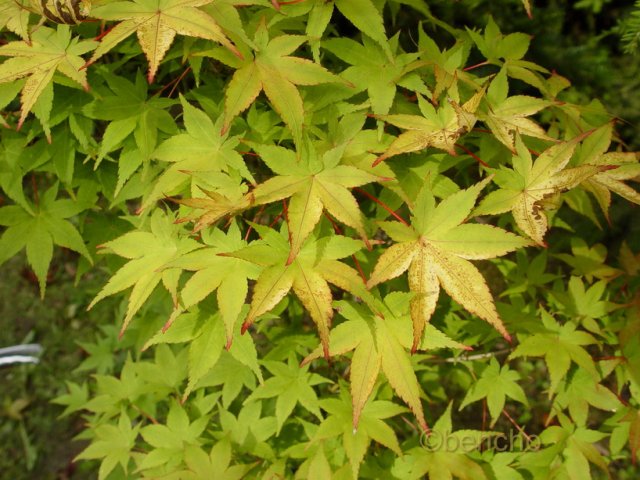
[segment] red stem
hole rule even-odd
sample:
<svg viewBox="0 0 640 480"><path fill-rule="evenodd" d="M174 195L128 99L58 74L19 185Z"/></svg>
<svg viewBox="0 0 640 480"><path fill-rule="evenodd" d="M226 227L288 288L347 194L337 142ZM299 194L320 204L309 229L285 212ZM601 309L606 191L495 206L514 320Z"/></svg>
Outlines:
<svg viewBox="0 0 640 480"><path fill-rule="evenodd" d="M258 212L254 215L253 222L256 223L257 219L264 211L266 207L266 203L265 205L262 205ZM248 241L248 238L253 228L250 224L249 227L245 235L244 240L244 241Z"/></svg>
<svg viewBox="0 0 640 480"><path fill-rule="evenodd" d="M464 146L460 144L456 143L455 146L463 150L482 165L487 168L491 167L470 150Z"/></svg>
<svg viewBox="0 0 640 480"><path fill-rule="evenodd" d="M359 187L355 187L354 189L366 196L373 201L381 206L390 214L407 227L410 224L407 222L388 206L374 196L370 194L366 191Z"/></svg>
<svg viewBox="0 0 640 480"><path fill-rule="evenodd" d="M484 61L473 65L472 65L463 69L463 71L469 71L482 66L490 64L489 63L488 61Z"/></svg>
<svg viewBox="0 0 640 480"><path fill-rule="evenodd" d="M191 66L188 66L183 72L173 83L173 87L170 91L168 95L168 98L172 96L179 83L183 80L187 73L191 71Z"/></svg>

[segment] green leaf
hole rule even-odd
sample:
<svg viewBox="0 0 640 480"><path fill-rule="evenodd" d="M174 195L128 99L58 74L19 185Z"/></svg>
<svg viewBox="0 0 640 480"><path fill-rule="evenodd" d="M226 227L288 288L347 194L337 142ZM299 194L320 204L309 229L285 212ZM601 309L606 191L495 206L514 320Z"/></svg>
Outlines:
<svg viewBox="0 0 640 480"><path fill-rule="evenodd" d="M519 373L509 369L508 365L500 366L496 360L492 358L489 364L483 371L480 377L472 386L464 398L460 406L460 410L466 406L481 399L486 398L488 407L492 418L491 427L493 426L501 414L505 404L505 400L507 396L525 405L529 405L524 391L516 381L521 379Z"/></svg>
<svg viewBox="0 0 640 480"><path fill-rule="evenodd" d="M67 219L82 210L82 206L75 204L67 199L55 199L58 191L56 184L40 197L40 203L33 213L29 212L22 207L15 205L0 207L0 225L8 226L0 238L0 264L26 247L27 259L38 279L41 297L44 297L49 267L53 254L53 244L57 245L76 251L92 263L92 259L81 236L74 225Z"/></svg>
<svg viewBox="0 0 640 480"><path fill-rule="evenodd" d="M401 451L395 432L382 420L398 415L403 412L403 408L391 402L379 400L370 402L362 411L359 424L357 429L352 427L352 401L346 389L341 387L339 399L331 398L320 401L321 408L329 414L325 420L319 426L311 442L317 442L334 437L342 437L342 445L350 462L353 478L358 478L360 467L371 441L374 440L399 455Z"/></svg>
<svg viewBox="0 0 640 480"><path fill-rule="evenodd" d="M353 414L352 421L354 429L358 427L362 413L372 393L381 370L393 389L413 411L422 429L427 430L421 400L421 389L407 351L412 345L411 321L409 315L410 296L397 292L388 295L383 302L374 303L375 312L371 312L363 306L357 306L345 301L335 302L340 314L348 320L332 329L329 339L331 356L342 355L353 350L350 379ZM418 349L424 350L446 346L452 348L468 348L449 339L433 326L424 330ZM302 361L305 364L322 355L322 349L319 347ZM434 334L440 340L435 340L430 337Z"/></svg>
<svg viewBox="0 0 640 480"><path fill-rule="evenodd" d="M374 4L371 0L335 0L335 6L356 28L367 35L378 43L389 57L393 56L387 40L382 16Z"/></svg>
<svg viewBox="0 0 640 480"><path fill-rule="evenodd" d="M132 424L130 419L124 410L120 415L117 425L108 424L103 424L98 426L94 429L95 437L90 445L81 452L74 460L87 459L102 459L98 475L99 480L105 479L119 463L125 472L127 472L130 459L130 453L133 448L140 429L140 425L135 425L132 429Z"/></svg>
<svg viewBox="0 0 640 480"><path fill-rule="evenodd" d="M454 431L452 427L451 412L452 408L450 403L447 409L438 420L430 433L422 437L421 446L413 448L395 461L392 472L398 478L417 479L424 478L428 474L429 478L457 478L463 480L487 479L481 466L467 454L480 447L484 439L497 435L493 432L469 430L460 430Z"/></svg>
<svg viewBox="0 0 640 480"><path fill-rule="evenodd" d="M320 411L317 395L312 387L321 383L330 381L319 375L308 372L308 366L300 367L296 360L295 355L291 354L287 363L268 361L263 362L265 366L273 375L252 393L244 402L249 402L261 399L277 397L275 412L277 423L277 434L279 434L285 422L291 415L295 407L299 403L321 420L323 418Z"/></svg>
<svg viewBox="0 0 640 480"><path fill-rule="evenodd" d="M374 165L393 156L404 153L409 153L433 147L446 151L452 155L456 155L455 145L459 137L472 129L476 120L474 113L485 91L481 90L461 106L457 105L453 100L443 105L436 111L434 107L424 101L421 107L424 116L400 114L379 116L383 120L407 131L398 136L384 153L377 158Z"/></svg>
<svg viewBox="0 0 640 480"><path fill-rule="evenodd" d="M306 39L302 36L284 35L269 39L265 24L260 24L254 39L258 47L254 58L249 58L239 66L230 81L225 93L225 110L223 124L223 132L229 128L231 120L250 106L263 89L274 108L290 129L296 146L301 144L304 124L304 108L302 99L296 85L316 85L322 83L341 81L339 78L322 67L306 59L290 56Z"/></svg>
<svg viewBox="0 0 640 480"><path fill-rule="evenodd" d="M572 361L594 377L598 377L593 360L583 346L597 343L594 337L588 333L576 329L575 325L568 323L561 325L552 318L546 311L542 309L541 313L545 326L545 330L525 338L510 355L509 359L525 356L543 356L547 365L550 376L550 394L555 391L560 381L567 373Z"/></svg>
<svg viewBox="0 0 640 480"><path fill-rule="evenodd" d="M366 90L373 113L379 115L388 114L395 99L397 88L411 79L412 72L424 64L417 60L418 55L414 53L399 54L394 56L393 62L389 62L390 55L397 50L397 38L392 39L391 45L384 39L384 48L364 37L361 44L349 38L343 37L339 38L333 38L323 42L323 47L351 66L342 72L341 76L353 85L352 94ZM426 95L430 90L419 80L415 83L416 91ZM366 4L370 0L365 0Z"/></svg>

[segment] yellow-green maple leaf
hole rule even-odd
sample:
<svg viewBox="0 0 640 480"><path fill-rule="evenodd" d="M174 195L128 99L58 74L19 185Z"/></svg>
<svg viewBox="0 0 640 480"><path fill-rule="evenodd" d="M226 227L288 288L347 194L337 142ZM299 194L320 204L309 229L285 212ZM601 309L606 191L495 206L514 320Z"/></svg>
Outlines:
<svg viewBox="0 0 640 480"><path fill-rule="evenodd" d="M263 90L276 112L280 115L291 131L294 141L297 145L301 145L304 120L304 110L302 98L295 85L314 85L330 82L342 82L341 79L321 66L307 59L289 56L307 40L307 36L291 35L283 35L270 39L265 25L261 24L257 29L254 41L257 49L253 55L249 52L245 52L246 60L225 59L236 71L228 84L225 94L224 130L228 129L232 119L250 106Z"/></svg>
<svg viewBox="0 0 640 480"><path fill-rule="evenodd" d="M495 258L531 243L527 240L499 228L483 224L463 223L470 214L479 193L489 178L467 189L460 191L448 197L436 206L434 197L428 189L424 188L415 202L411 226L396 222L380 222L380 226L396 243L385 250L380 257L367 284L370 288L402 274L408 270L409 288L415 295L411 302L411 315L414 333L413 350L418 347L424 329L435 309L441 285L454 300L467 310L490 323L508 340L509 336L496 310L491 293L481 273L469 260Z"/></svg>
<svg viewBox="0 0 640 480"><path fill-rule="evenodd" d="M478 118L486 123L496 138L515 153L515 142L518 134L530 136L541 139L550 140L544 129L534 121L528 118L550 105L549 101L525 95L517 95L508 97L508 90L507 71L504 67L494 78L487 90L485 108L478 112Z"/></svg>
<svg viewBox="0 0 640 480"><path fill-rule="evenodd" d="M28 27L30 11L25 4L26 0L0 0L0 30L6 28L20 36L23 40L28 41L29 39L29 34Z"/></svg>
<svg viewBox="0 0 640 480"><path fill-rule="evenodd" d="M250 309L244 322L242 332L246 331L256 318L273 309L292 289L310 315L318 329L326 359L329 354L329 329L333 315L332 304L332 294L328 282L361 298L370 298L363 282L355 270L338 260L352 254L361 249L362 245L360 241L337 235L318 239L311 237L305 242L296 258L291 262L286 262L289 255L288 234L285 228L279 233L269 228L253 224L263 239L254 242L242 249L226 254L264 267L253 289Z"/></svg>
<svg viewBox="0 0 640 480"><path fill-rule="evenodd" d="M163 269L165 265L189 252L202 247L201 243L189 238L178 238L177 229L172 219L160 210L156 210L150 220L149 231L138 230L127 233L102 245L104 249L130 260L114 274L92 301L88 308L92 308L100 300L133 286L129 299L126 313L121 330L122 334L135 314L142 306L156 287L161 281L174 297L175 302L177 284L179 279L180 269L174 268Z"/></svg>
<svg viewBox="0 0 640 480"><path fill-rule="evenodd" d="M33 33L30 44L23 40L10 42L0 47L0 56L14 57L3 62L0 66L0 83L12 82L21 78L28 77L21 91L21 98L22 108L17 128L21 127L27 115L39 97L54 78L54 74L58 71L88 90L89 86L86 77L86 72L80 69L85 62L81 55L93 49L96 43L92 41L81 41L77 38L72 38L69 27L65 25L59 25L56 30L44 27L38 29Z"/></svg>
<svg viewBox="0 0 640 480"><path fill-rule="evenodd" d="M223 45L235 54L241 57L240 53L235 46L226 36L213 17L198 8L212 2L212 0L135 0L102 4L92 9L91 16L104 20L121 21L104 36L95 51L89 63L92 63L135 32L138 37L140 45L149 62L148 81L152 82L161 62L177 34L212 40Z"/></svg>
<svg viewBox="0 0 640 480"><path fill-rule="evenodd" d="M611 143L613 132L613 123L607 123L598 129L584 141L577 158L576 165L582 165L586 164L603 166L616 167L601 171L583 181L580 185L594 195L605 216L609 220L608 210L611 203L611 191L634 203L640 204L640 193L624 181L640 178L640 165L637 152L607 152Z"/></svg>
<svg viewBox="0 0 640 480"><path fill-rule="evenodd" d="M219 254L242 249L248 245L242 240L239 228L233 221L226 235L220 229L215 229L203 236L206 246L186 253L165 265L167 269L176 268L195 272L187 281L180 291L178 304L174 305L174 310L164 329L167 329L178 316L203 300L215 290L217 290L218 309L224 322L228 349L230 348L233 337L234 326L239 318L248 290L248 279L256 280L260 270L258 266L244 260Z"/></svg>
<svg viewBox="0 0 640 480"><path fill-rule="evenodd" d="M459 137L472 129L476 121L475 112L484 93L484 89L478 92L460 107L453 99L441 106L438 110L431 104L418 95L420 109L423 116L402 114L377 116L379 118L400 128L407 130L399 135L392 143L386 151L375 160L374 166L386 159L399 154L413 152L432 147L446 151L452 155L456 154L454 146Z"/></svg>
<svg viewBox="0 0 640 480"><path fill-rule="evenodd" d="M343 223L355 229L367 243L362 215L355 198L348 189L383 179L353 166L341 164L345 143L320 155L316 150L316 146L308 143L300 154L301 158L297 161L295 152L281 147L261 145L251 145L271 170L277 175L258 185L250 194L255 205L267 204L290 197L287 213L289 227L291 248L287 263L291 263L299 251L303 243L320 220L324 208Z"/></svg>
<svg viewBox="0 0 640 480"><path fill-rule="evenodd" d="M544 245L544 236L548 228L548 221L543 209L542 201L564 190L570 189L600 172L611 168L607 166L587 164L572 168L565 168L579 142L585 138L590 132L568 141L554 145L541 153L534 163L529 151L518 135L516 139L517 154L513 156L513 170L503 167L496 173L494 180L500 188L485 197L475 212L476 215L491 214L498 214L511 211L518 226L532 239L540 245Z"/></svg>
<svg viewBox="0 0 640 480"><path fill-rule="evenodd" d="M352 424L354 429L358 429L361 415L372 393L380 372L383 372L394 391L411 409L423 430L427 429L421 401L421 389L407 350L411 347L412 339L411 324L407 321L409 316L411 294L403 292L393 292L385 297L384 302L374 301L375 313L363 305L345 301L337 301L335 305L341 316L348 320L331 329L330 338L330 355L334 357L353 351L350 369L350 385L352 404ZM451 339L431 325L427 325L420 339L417 349L422 351L445 347L468 350L466 346ZM320 345L301 362L305 364L321 356L323 352Z"/></svg>

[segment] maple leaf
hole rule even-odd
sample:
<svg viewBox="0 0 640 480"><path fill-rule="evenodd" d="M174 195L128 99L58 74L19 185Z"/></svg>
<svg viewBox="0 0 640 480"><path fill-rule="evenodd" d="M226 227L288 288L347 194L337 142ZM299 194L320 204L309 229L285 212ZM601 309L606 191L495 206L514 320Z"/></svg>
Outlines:
<svg viewBox="0 0 640 480"><path fill-rule="evenodd" d="M294 260L305 240L320 220L324 208L341 222L355 229L362 238L368 244L362 216L355 198L348 189L384 179L353 166L341 164L345 145L338 146L320 155L313 144L306 143L298 161L296 153L283 147L251 144L252 148L260 155L262 160L276 175L255 187L250 194L255 205L267 204L290 197L287 210L287 218L290 236L290 250L287 265Z"/></svg>
<svg viewBox="0 0 640 480"><path fill-rule="evenodd" d="M312 443L335 437L342 437L342 444L350 464L354 479L359 478L358 473L372 439L401 456L401 450L395 432L383 420L403 413L407 409L389 401L381 400L375 400L368 403L362 411L360 423L358 429L354 430L351 423L352 415L352 402L347 388L341 388L339 399L333 398L323 399L319 402L322 409L330 415L321 423L312 439Z"/></svg>
<svg viewBox="0 0 640 480"><path fill-rule="evenodd" d="M525 356L543 356L550 374L550 385L549 394L553 393L561 380L569 370L572 361L595 378L599 378L593 360L583 346L597 343L596 339L590 334L576 329L575 325L571 323L561 325L546 311L542 309L541 316L544 329L524 339L510 355L509 359Z"/></svg>
<svg viewBox="0 0 640 480"><path fill-rule="evenodd" d="M319 65L307 59L289 56L307 40L307 36L283 35L270 39L265 23L261 23L256 31L255 38L256 50L254 56L247 52L245 61L234 61L231 65L236 71L229 82L225 94L223 132L228 129L232 120L252 104L262 90L291 131L295 145L301 145L304 122L304 108L302 99L296 85L315 85L331 82L343 82L343 80Z"/></svg>
<svg viewBox="0 0 640 480"><path fill-rule="evenodd" d="M434 147L446 151L452 155L456 155L454 146L460 136L470 131L476 122L475 112L484 94L483 88L461 106L452 100L444 104L436 110L434 106L418 95L418 102L420 110L423 116L403 114L377 116L393 125L406 130L396 138L385 152L376 159L374 166L386 159L399 154L414 152L430 147Z"/></svg>
<svg viewBox="0 0 640 480"><path fill-rule="evenodd" d="M177 228L172 223L172 219L160 210L156 210L151 217L149 227L150 231L137 230L123 235L102 245L103 251L113 253L130 260L113 275L89 305L88 309L92 308L95 304L106 297L114 294L133 286L129 299L126 313L121 330L122 336L132 318L151 294L161 280L175 298L180 269L162 269L164 265L190 251L199 248L203 245L190 238L177 238L176 232Z"/></svg>
<svg viewBox="0 0 640 480"><path fill-rule="evenodd" d="M233 413L226 409L220 412L220 431L215 433L221 438L228 437L235 446L242 451L249 451L258 456L262 457L269 456L273 451L272 446L265 441L275 434L276 428L276 417L263 415L261 411L263 407L263 402L252 402L242 406L242 408L236 417Z"/></svg>
<svg viewBox="0 0 640 480"><path fill-rule="evenodd" d="M584 165L565 169L578 143L587 136L588 132L572 139L552 146L540 154L534 163L529 151L518 136L516 140L516 155L512 157L513 169L503 167L495 173L494 181L501 188L486 196L474 213L475 215L496 214L511 211L518 226L539 245L545 245L543 238L548 228L548 220L543 211L542 202L549 197L576 186L581 182L610 167L594 165Z"/></svg>
<svg viewBox="0 0 640 480"><path fill-rule="evenodd" d="M611 192L618 194L627 200L636 204L640 204L640 193L623 182L640 177L640 163L638 163L638 153L632 152L607 152L611 143L613 132L613 123L609 122L596 130L584 141L579 153L576 157L575 165L583 165L616 166L617 168L601 171L581 182L581 187L593 194L608 222L610 222L608 210L611 203Z"/></svg>
<svg viewBox="0 0 640 480"><path fill-rule="evenodd" d="M20 36L24 41L29 42L29 30L28 32L30 10L25 5L27 0L0 0L0 30L6 28Z"/></svg>
<svg viewBox="0 0 640 480"><path fill-rule="evenodd" d="M134 446L139 433L140 428L140 424L132 426L132 422L124 409L120 414L117 425L106 423L98 425L94 428L95 436L91 444L76 456L74 460L87 459L102 459L99 471L99 479L105 479L119 463L126 475L130 459L130 453Z"/></svg>
<svg viewBox="0 0 640 480"><path fill-rule="evenodd" d="M621 306L606 300L601 299L606 290L607 282L603 280L599 281L587 289L579 277L572 276L569 281L567 291L565 292L555 290L551 292L551 296L559 303L559 309L565 316L583 324L586 328L594 333L604 334L595 319L599 319L606 318L608 314Z"/></svg>
<svg viewBox="0 0 640 480"><path fill-rule="evenodd" d="M148 168L152 154L157 147L159 131L169 134L177 134L175 122L167 110L177 102L173 99L156 96L148 97L148 84L138 70L134 83L103 70L99 74L107 82L108 90L96 89L95 99L83 108L83 112L87 117L108 122L101 139L94 166L96 170L109 153L121 147L132 132L135 142L135 147L124 147L118 158L118 181L113 195L118 195L125 184L136 171L140 165L144 165L143 169Z"/></svg>
<svg viewBox="0 0 640 480"><path fill-rule="evenodd" d="M382 15L378 8L372 0L305 0L304 3L310 11L307 24L306 32L309 38L315 60L319 58L319 48L321 39L330 22L335 6L341 14L361 32L365 34L363 41L368 41L368 37L374 40L386 55L387 60L393 58L393 47L387 39ZM288 3L299 3L296 1Z"/></svg>
<svg viewBox="0 0 640 480"><path fill-rule="evenodd" d="M39 283L41 298L45 294L48 270L53 256L53 249L54 243L79 253L92 263L91 257L80 234L72 223L68 219L83 210L83 206L68 199L56 199L59 185L55 184L40 197L38 205L27 210L30 206L27 202L25 206L11 205L0 207L0 225L8 227L0 237L0 265L26 247L27 260L33 269Z"/></svg>
<svg viewBox="0 0 640 480"><path fill-rule="evenodd" d="M255 184L253 177L247 168L242 157L235 149L239 142L238 137L228 138L228 134L219 134L221 118L217 122L217 128L208 116L202 111L192 106L181 97L181 101L184 111L184 121L188 133L174 135L165 141L152 153L151 157L171 164L157 180L152 190L141 205L141 210L148 208L152 203L163 196L171 193L191 179L192 188L199 185L198 178L194 173L210 174L214 172L228 172L230 168L235 169L245 178Z"/></svg>
<svg viewBox="0 0 640 480"><path fill-rule="evenodd" d="M421 446L410 449L405 455L397 459L391 472L395 477L415 480L422 479L428 474L428 479L440 479L483 480L487 478L481 466L466 455L473 451L479 449L485 439L502 435L495 432L471 430L453 430L451 415L452 405L450 402L446 410L437 421L430 432L421 438Z"/></svg>
<svg viewBox="0 0 640 480"><path fill-rule="evenodd" d="M417 60L419 53L404 53L394 56L393 63L389 61L388 54L375 43L366 37L362 39L362 44L346 37L327 40L322 43L323 48L329 51L352 66L342 72L341 76L355 86L354 93L367 90L372 112L377 115L383 115L388 113L393 103L398 85L426 95L430 93L426 86L414 71L426 63ZM391 51L395 54L398 48L398 39L396 35L389 43Z"/></svg>
<svg viewBox="0 0 640 480"><path fill-rule="evenodd" d="M158 332L143 345L143 350L157 344L168 344L188 342L188 384L182 396L184 402L193 390L213 385L224 384L223 402L226 406L230 396L232 401L245 383L251 390L255 389L255 377L262 383L263 379L257 359L257 354L253 340L249 335L236 335L232 344L228 341L229 336L225 332L227 328L221 309L200 305L188 312L179 315L170 329ZM232 334L238 333L239 325L234 327ZM227 375L226 370L233 370L234 374ZM247 313L243 306L240 316ZM213 377L218 383L209 383Z"/></svg>
<svg viewBox="0 0 640 480"><path fill-rule="evenodd" d="M246 398L245 403L251 402L256 400L277 397L275 411L277 423L277 434L279 434L285 421L292 413L295 407L299 403L316 416L319 420L323 420L319 407L318 397L312 387L324 383L331 381L317 374L308 372L308 366L300 367L294 353L290 353L287 363L276 361L262 361L263 364L273 375Z"/></svg>
<svg viewBox="0 0 640 480"><path fill-rule="evenodd" d="M613 412L617 411L624 406L617 396L610 390L599 382L599 378L595 378L587 371L578 369L574 372L567 376L566 380L559 384L558 392L554 399L552 408L548 419L547 424L551 422L555 416L554 412L562 411L568 408L571 417L578 426L586 426L590 406L606 411Z"/></svg>
<svg viewBox="0 0 640 480"><path fill-rule="evenodd" d="M239 479L245 477L256 466L252 464L230 464L232 459L232 449L231 442L228 438L224 438L215 443L208 454L199 446L192 444L184 446L184 462L188 469L175 472L177 477L186 480L197 480L205 478Z"/></svg>
<svg viewBox="0 0 640 480"><path fill-rule="evenodd" d="M336 301L336 308L347 321L333 328L330 335L330 355L334 356L353 351L350 370L350 387L353 413L352 420L353 428L358 429L361 415L372 393L375 384L381 370L396 393L412 410L422 429L426 431L427 427L420 398L422 393L407 350L411 346L412 336L408 313L411 294L395 292L388 295L383 302L377 301L373 306L379 313L373 313L362 305L357 305L344 301ZM423 350L443 347L467 349L467 347L450 339L431 325L427 325L416 349ZM306 364L323 355L320 346L304 359L302 365Z"/></svg>
<svg viewBox="0 0 640 480"><path fill-rule="evenodd" d="M538 437L539 441L544 445L551 445L548 448L526 453L521 457L521 463L529 461L535 464L535 457L545 458L545 465L553 464L557 461L557 466L552 470L562 478L592 479L589 463L599 467L606 478L612 478L608 470L606 461L595 444L605 438L608 434L595 430L588 429L584 426L576 426L563 414L559 412L560 425L554 425L544 430ZM558 460L552 457L560 457Z"/></svg>
<svg viewBox="0 0 640 480"><path fill-rule="evenodd" d="M236 223L232 222L226 235L218 228L203 235L203 240L207 246L187 253L164 265L168 269L176 268L195 272L184 285L179 294L179 302L174 306L174 310L164 329L168 329L178 315L200 302L215 290L217 291L218 308L221 313L225 326L227 342L227 348L230 348L233 336L234 327L240 315L248 290L248 279L257 279L259 272L259 267L242 259L218 255L242 249L248 245L242 240L241 233Z"/></svg>
<svg viewBox="0 0 640 480"><path fill-rule="evenodd" d="M544 129L528 117L540 111L550 105L550 102L534 97L523 95L508 96L507 68L502 68L500 72L496 75L487 90L486 101L486 111L483 109L478 112L478 118L485 122L497 139L514 152L517 134L530 136L546 140L550 140Z"/></svg>
<svg viewBox="0 0 640 480"><path fill-rule="evenodd" d="M57 25L57 31L43 26L32 33L31 43L20 41L10 42L0 46L0 56L14 57L3 62L0 66L0 83L12 82L24 77L28 77L21 91L21 113L17 128L21 127L27 115L32 109L40 96L54 79L54 74L58 71L87 90L89 86L87 82L85 71L80 70L85 61L79 56L95 48L96 43L92 41L81 41L77 38L72 38L68 25Z"/></svg>
<svg viewBox="0 0 640 480"><path fill-rule="evenodd" d="M432 104L437 104L441 94L447 89L451 89L457 92L459 82L464 82L475 90L477 86L474 76L463 69L464 63L468 55L468 50L463 42L457 42L449 49L441 50L435 41L424 32L422 28L418 30L419 36L419 44L420 58L424 60L433 70L435 85L431 97Z"/></svg>
<svg viewBox="0 0 640 480"><path fill-rule="evenodd" d="M378 222L381 227L396 243L385 250L380 257L367 284L370 288L409 271L409 288L415 295L411 303L411 314L414 330L413 349L417 348L424 329L435 309L441 285L451 297L467 310L492 324L505 338L510 339L496 311L491 294L482 275L467 259L483 259L494 258L530 244L527 240L499 228L481 224L462 224L469 215L480 191L487 183L491 177L465 190L460 191L448 197L437 206L429 188L423 188L414 205L411 226L396 222Z"/></svg>
<svg viewBox="0 0 640 480"><path fill-rule="evenodd" d="M519 372L509 369L508 365L500 366L496 359L492 357L489 365L483 370L480 377L467 392L459 408L461 410L466 406L481 399L486 398L488 408L492 418L491 427L494 426L504 407L506 397L508 396L527 406L528 402L524 391L516 381L521 379Z"/></svg>
<svg viewBox="0 0 640 480"><path fill-rule="evenodd" d="M201 416L191 423L187 413L181 405L174 401L171 405L166 420L166 424L151 424L140 428L140 435L151 447L150 452L138 466L138 470L144 470L171 462L178 456L182 457L186 446L200 443L199 439L210 420L209 416Z"/></svg>
<svg viewBox="0 0 640 480"><path fill-rule="evenodd" d="M603 280L610 280L620 275L622 271L608 265L606 260L607 254L607 248L602 244L596 244L591 247L581 237L573 237L570 242L571 246L571 254L561 253L555 255L555 257L560 259L573 268L570 274L578 276L584 276L588 282L592 282L594 277ZM598 318L601 315L595 315L594 318Z"/></svg>
<svg viewBox="0 0 640 480"><path fill-rule="evenodd" d="M105 3L92 9L91 16L102 20L121 21L104 36L87 64L91 64L118 44L135 32L138 37L140 45L149 63L148 78L149 84L153 81L159 65L177 34L212 40L223 45L236 55L243 57L235 46L225 35L212 16L197 8L211 3L212 0L135 0Z"/></svg>
<svg viewBox="0 0 640 480"><path fill-rule="evenodd" d="M303 245L299 253L292 262L288 262L289 251L288 236L285 224L280 234L273 229L253 224L255 228L261 236L261 240L253 242L246 247L226 255L246 260L264 267L253 289L250 308L241 330L246 331L256 318L274 308L292 289L310 315L318 329L326 359L329 355L329 330L333 312L331 304L332 294L327 282L362 298L367 296L363 281L355 270L337 260L351 255L362 248L360 241L337 235L321 238L309 237Z"/></svg>

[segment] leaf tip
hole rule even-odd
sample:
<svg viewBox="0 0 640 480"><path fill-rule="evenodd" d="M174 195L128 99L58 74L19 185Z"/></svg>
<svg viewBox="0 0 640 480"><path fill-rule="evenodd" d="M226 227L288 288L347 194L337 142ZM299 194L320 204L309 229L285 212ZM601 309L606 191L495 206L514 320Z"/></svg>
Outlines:
<svg viewBox="0 0 640 480"><path fill-rule="evenodd" d="M375 167L387 158L384 154L379 156L378 156L374 162L373 162L371 166L374 167Z"/></svg>
<svg viewBox="0 0 640 480"><path fill-rule="evenodd" d="M242 324L241 329L241 334L244 335L251 325L253 321L254 320L249 318Z"/></svg>

